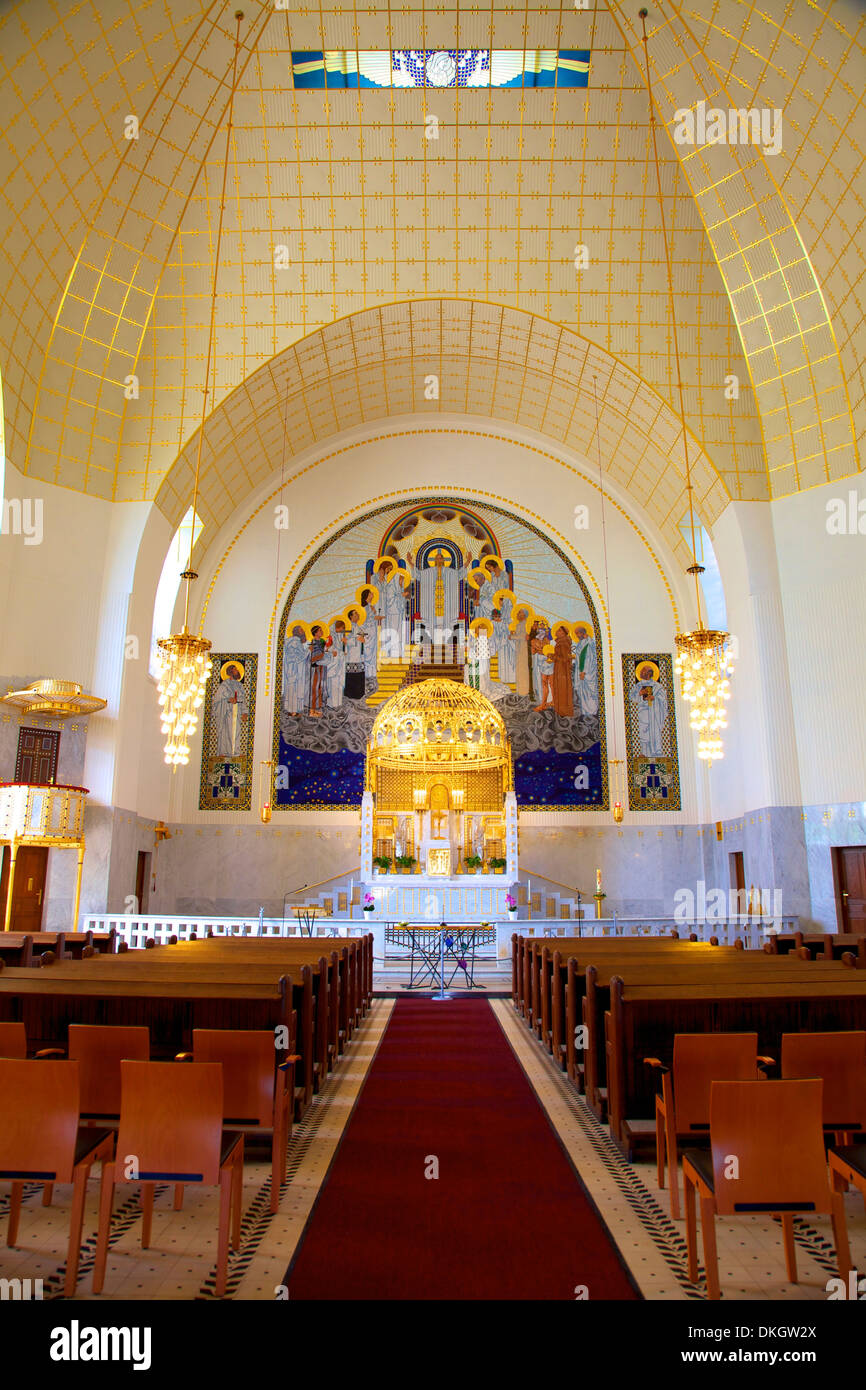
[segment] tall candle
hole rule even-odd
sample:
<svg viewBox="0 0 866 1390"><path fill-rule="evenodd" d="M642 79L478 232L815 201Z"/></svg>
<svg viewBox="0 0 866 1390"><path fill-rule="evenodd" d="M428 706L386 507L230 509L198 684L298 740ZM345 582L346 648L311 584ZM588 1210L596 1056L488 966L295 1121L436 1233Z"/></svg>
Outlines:
<svg viewBox="0 0 866 1390"><path fill-rule="evenodd" d="M597 868L596 874L597 892L602 892L602 877L601 870Z"/></svg>

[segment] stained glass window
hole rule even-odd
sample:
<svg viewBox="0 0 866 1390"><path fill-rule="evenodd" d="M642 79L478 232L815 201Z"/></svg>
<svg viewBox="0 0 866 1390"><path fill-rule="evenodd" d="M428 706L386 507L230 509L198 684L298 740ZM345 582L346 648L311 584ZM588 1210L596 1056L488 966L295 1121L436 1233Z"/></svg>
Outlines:
<svg viewBox="0 0 866 1390"><path fill-rule="evenodd" d="M444 50L335 50L292 52L293 79L295 88L450 88L495 87L500 88L587 87L588 81L590 50L498 50L461 48Z"/></svg>

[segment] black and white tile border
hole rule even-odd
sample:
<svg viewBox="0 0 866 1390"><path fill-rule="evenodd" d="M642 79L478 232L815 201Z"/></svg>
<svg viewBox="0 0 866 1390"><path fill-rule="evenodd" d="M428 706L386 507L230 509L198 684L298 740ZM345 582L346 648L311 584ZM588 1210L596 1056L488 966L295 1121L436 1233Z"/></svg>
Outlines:
<svg viewBox="0 0 866 1390"><path fill-rule="evenodd" d="M528 1078L597 1207L607 1216L611 1206L611 1184L620 1200L619 1220L607 1220L609 1231L646 1298L705 1299L704 1269L699 1264L699 1284L693 1284L688 1277L684 1227L670 1219L666 1192L661 1200L644 1182L638 1169L626 1160L604 1124L600 1122L561 1070L516 1014L511 1001L490 1000L492 1008ZM796 1244L830 1277L838 1273L832 1244L803 1217L794 1219ZM623 1241L620 1230L633 1230L637 1221L640 1233L661 1260L668 1278L647 1278L647 1271L635 1266L635 1241ZM560 1122L564 1108L580 1136L576 1144ZM720 1248L720 1266L724 1265L724 1253Z"/></svg>

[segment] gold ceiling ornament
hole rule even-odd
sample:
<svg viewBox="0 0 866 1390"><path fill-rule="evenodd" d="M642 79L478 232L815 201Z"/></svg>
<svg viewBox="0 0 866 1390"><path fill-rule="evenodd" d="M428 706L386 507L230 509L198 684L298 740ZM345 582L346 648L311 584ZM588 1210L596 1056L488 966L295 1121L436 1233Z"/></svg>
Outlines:
<svg viewBox="0 0 866 1390"><path fill-rule="evenodd" d="M710 764L724 755L720 730L727 728L726 703L730 697L730 676L734 670L729 633L705 628L702 615L700 576L705 568L698 561L691 473L673 285L671 254L666 224L657 145L655 106L650 70L646 24L648 12L645 8L639 11L642 27L651 134L667 273L670 313L683 443L693 563L686 570L694 579L697 619L697 627L691 631L675 634L677 653L675 668L680 681L683 699L690 705L690 726L698 735L698 757Z"/></svg>
<svg viewBox="0 0 866 1390"><path fill-rule="evenodd" d="M42 715L53 718L65 719L74 715L85 716L105 708L107 700L83 694L81 685L74 682L51 678L41 678L21 690L7 692L0 701L18 708L26 715Z"/></svg>
<svg viewBox="0 0 866 1390"><path fill-rule="evenodd" d="M217 290L232 128L233 106L236 89L240 26L244 11L238 10L234 15L237 26L233 58L218 226L216 241L207 356L202 395L202 413L196 455L188 566L181 576L185 583L184 620L181 632L157 641L157 662L161 732L166 736L163 760L174 768L189 763L189 739L197 727L197 713L203 701L211 664L208 654L211 648L210 640L189 632L190 583L199 577L191 564L195 539L200 467L212 371Z"/></svg>

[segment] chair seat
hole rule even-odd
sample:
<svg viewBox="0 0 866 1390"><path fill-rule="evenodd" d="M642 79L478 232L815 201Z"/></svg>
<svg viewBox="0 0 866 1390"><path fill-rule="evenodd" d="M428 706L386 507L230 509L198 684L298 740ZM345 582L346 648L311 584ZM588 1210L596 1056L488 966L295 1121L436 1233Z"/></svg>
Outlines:
<svg viewBox="0 0 866 1390"><path fill-rule="evenodd" d="M701 1150L689 1149L682 1154L683 1161L688 1160L700 1177L706 1184L710 1191L714 1193L714 1174L711 1149Z"/></svg>
<svg viewBox="0 0 866 1390"><path fill-rule="evenodd" d="M830 1152L835 1154L857 1174L861 1179L866 1180L866 1144L856 1145L833 1146Z"/></svg>
<svg viewBox="0 0 866 1390"><path fill-rule="evenodd" d="M85 1127L80 1127L77 1134L73 1160L73 1167L82 1162L109 1137L115 1132L110 1129L96 1129ZM2 1175L3 1180L24 1181L56 1181L56 1173L32 1169L22 1169L18 1170L3 1170Z"/></svg>

